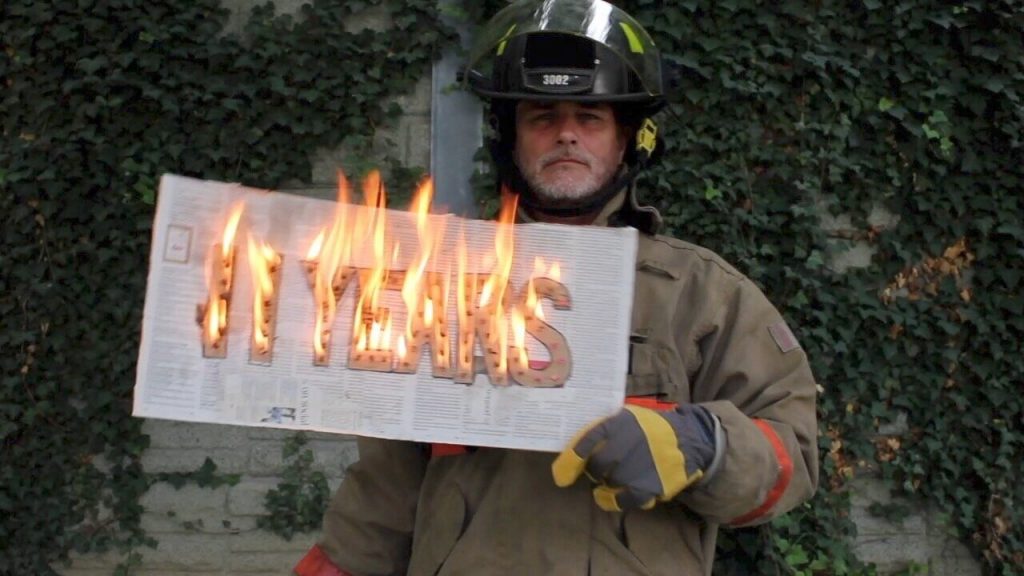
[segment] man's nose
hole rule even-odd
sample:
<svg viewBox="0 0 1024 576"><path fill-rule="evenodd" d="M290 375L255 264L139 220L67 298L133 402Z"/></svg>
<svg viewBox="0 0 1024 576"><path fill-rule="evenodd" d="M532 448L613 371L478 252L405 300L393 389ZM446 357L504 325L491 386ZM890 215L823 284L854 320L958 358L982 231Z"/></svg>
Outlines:
<svg viewBox="0 0 1024 576"><path fill-rule="evenodd" d="M560 121L558 128L558 143L562 145L574 145L578 143L578 125L572 117L563 117Z"/></svg>

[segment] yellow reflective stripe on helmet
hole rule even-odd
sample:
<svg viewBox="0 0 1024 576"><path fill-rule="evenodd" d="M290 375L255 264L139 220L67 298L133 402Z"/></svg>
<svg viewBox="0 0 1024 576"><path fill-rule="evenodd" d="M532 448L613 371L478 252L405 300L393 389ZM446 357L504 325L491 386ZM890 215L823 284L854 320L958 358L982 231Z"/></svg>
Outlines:
<svg viewBox="0 0 1024 576"><path fill-rule="evenodd" d="M625 22L620 22L619 24L627 38L631 52L642 54L644 53L644 48L642 42L631 27Z"/></svg>
<svg viewBox="0 0 1024 576"><path fill-rule="evenodd" d="M512 24L512 25L501 38L497 50L497 55L500 56L502 55L505 49L507 44L507 40L511 35L517 26L517 24Z"/></svg>
<svg viewBox="0 0 1024 576"><path fill-rule="evenodd" d="M649 118L645 118L641 126L638 130L636 136L636 149L639 151L645 151L649 157L654 152L657 142L657 127L654 121Z"/></svg>

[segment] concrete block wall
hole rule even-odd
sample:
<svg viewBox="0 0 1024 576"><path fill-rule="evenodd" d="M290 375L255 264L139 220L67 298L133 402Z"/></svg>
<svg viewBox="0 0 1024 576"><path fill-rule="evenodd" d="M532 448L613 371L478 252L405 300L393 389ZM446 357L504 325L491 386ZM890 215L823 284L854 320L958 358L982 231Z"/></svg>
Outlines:
<svg viewBox="0 0 1024 576"><path fill-rule="evenodd" d="M144 509L142 528L159 543L156 549L141 548L142 563L134 573L140 576L273 576L285 576L317 538L315 533L296 535L290 542L257 527L257 517L267 514L263 497L281 481L284 442L294 431L148 420L144 426L153 443L144 456L145 469L155 472L176 472L196 470L208 456L217 464L218 472L242 475L239 484L208 489L190 485L178 489L166 483L155 484L140 502ZM981 568L965 545L952 536L947 519L932 506L891 498L886 484L869 470L858 470L858 476L851 484L852 504L851 515L859 530L855 548L860 559L878 564L880 574L891 574L914 567L931 576L981 576ZM342 482L345 469L359 458L353 437L309 432L306 447L314 452L315 466L326 474L332 491ZM77 556L70 568L57 568L64 576L110 576L121 557L112 554ZM897 523L875 516L868 511L874 503L906 507L912 512Z"/></svg>
<svg viewBox="0 0 1024 576"><path fill-rule="evenodd" d="M932 505L892 498L886 483L872 473L866 472L851 483L852 500L851 517L859 529L855 549L859 559L876 563L880 574L891 574L914 567L931 576L980 576L982 572L979 564L968 548L953 535L947 518ZM872 514L869 509L873 504L892 505L909 508L910 514L898 521L890 521Z"/></svg>
<svg viewBox="0 0 1024 576"><path fill-rule="evenodd" d="M157 483L142 497L142 529L159 543L155 549L141 548L142 564L134 574L142 576L286 575L316 540L316 533L296 535L290 542L257 527L257 518L267 514L264 504L265 494L279 484L283 467L283 446L294 431L219 425L147 420L144 427L152 442L143 459L146 470L154 473L194 471L209 457L217 464L217 473L240 474L241 480L236 485L209 488L187 485L179 489L165 483ZM351 436L307 432L308 442L304 448L313 451L316 468L326 474L332 492L340 484L346 468L358 458L355 442ZM76 556L70 568L56 568L66 576L109 576L121 558L115 554Z"/></svg>

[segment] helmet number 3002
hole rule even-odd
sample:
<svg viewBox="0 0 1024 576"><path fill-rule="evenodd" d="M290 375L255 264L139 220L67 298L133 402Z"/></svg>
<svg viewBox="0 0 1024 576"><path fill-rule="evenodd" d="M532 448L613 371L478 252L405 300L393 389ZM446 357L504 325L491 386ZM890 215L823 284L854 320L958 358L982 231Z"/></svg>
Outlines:
<svg viewBox="0 0 1024 576"><path fill-rule="evenodd" d="M542 81L544 85L563 86L569 85L570 76L565 74L544 74Z"/></svg>

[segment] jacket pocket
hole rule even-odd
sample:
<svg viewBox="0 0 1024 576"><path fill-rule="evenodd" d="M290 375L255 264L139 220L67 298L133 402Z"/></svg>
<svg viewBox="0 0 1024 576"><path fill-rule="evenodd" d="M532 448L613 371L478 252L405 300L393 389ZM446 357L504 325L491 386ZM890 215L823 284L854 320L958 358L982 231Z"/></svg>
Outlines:
<svg viewBox="0 0 1024 576"><path fill-rule="evenodd" d="M433 576L438 573L463 533L466 517L466 503L456 484L450 481L429 502L421 502L422 507L418 515L408 576Z"/></svg>
<svg viewBox="0 0 1024 576"><path fill-rule="evenodd" d="M660 504L651 510L627 513L624 517L623 527L624 539L629 550L636 558L653 575L683 574L697 576L705 574L706 570L704 553L701 543L700 524L681 507L668 504Z"/></svg>
<svg viewBox="0 0 1024 576"><path fill-rule="evenodd" d="M672 348L650 341L640 341L632 338L630 354L630 370L627 380L627 396L654 396L673 401L689 401L688 380L681 360Z"/></svg>

